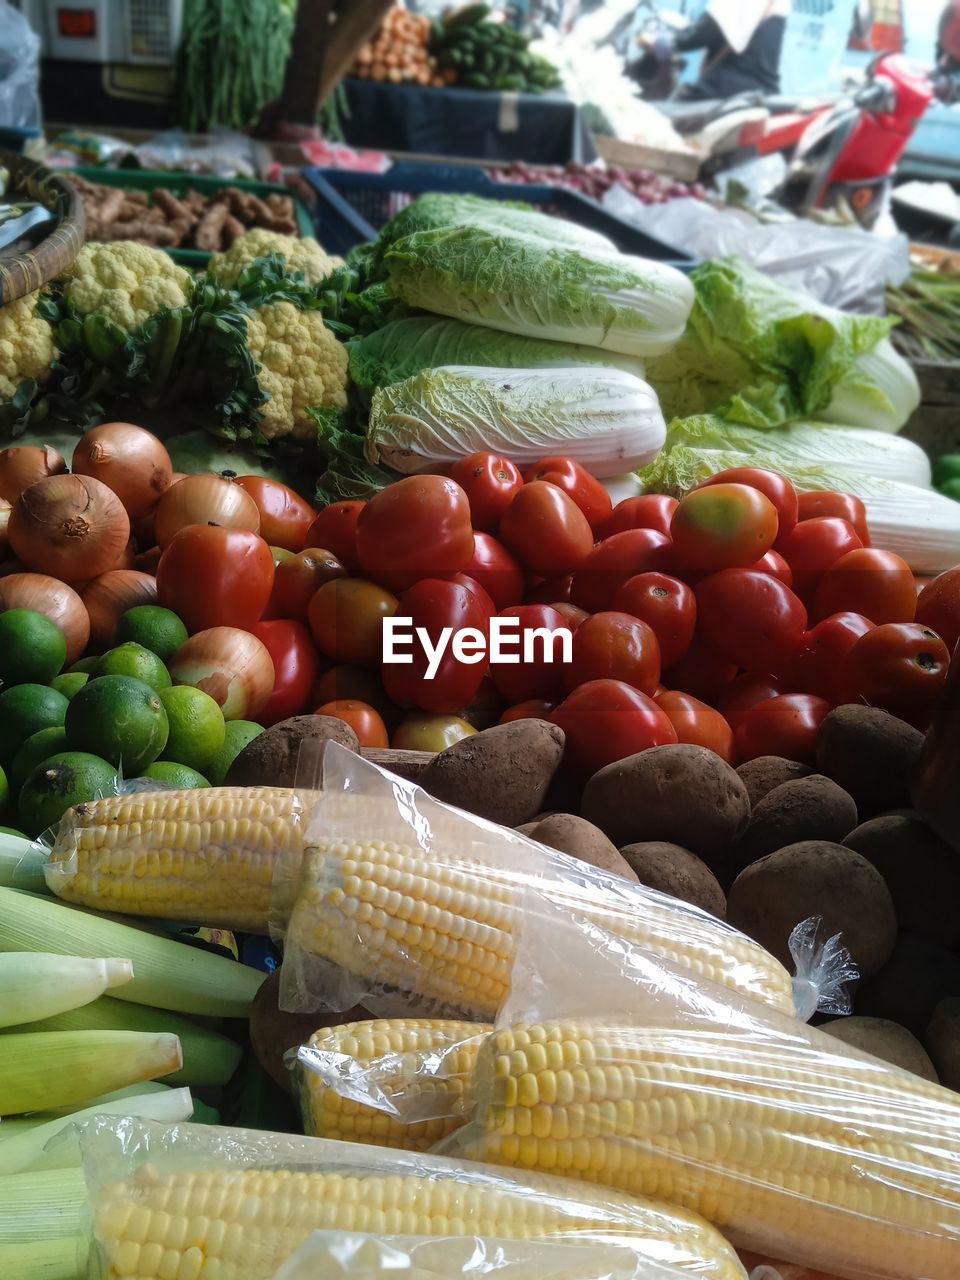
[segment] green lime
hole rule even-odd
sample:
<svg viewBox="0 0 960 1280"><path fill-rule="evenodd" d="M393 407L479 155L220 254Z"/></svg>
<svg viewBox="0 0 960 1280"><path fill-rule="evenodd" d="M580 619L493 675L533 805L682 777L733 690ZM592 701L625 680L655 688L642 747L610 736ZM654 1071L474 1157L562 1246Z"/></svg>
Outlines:
<svg viewBox="0 0 960 1280"><path fill-rule="evenodd" d="M23 839L29 839L25 832L19 829L10 827L0 827L0 835L14 836Z"/></svg>
<svg viewBox="0 0 960 1280"><path fill-rule="evenodd" d="M960 501L960 477L955 477L948 480L940 486L940 492L946 496L955 500Z"/></svg>
<svg viewBox="0 0 960 1280"><path fill-rule="evenodd" d="M117 772L105 759L83 752L66 752L56 754L37 766L28 777L20 791L19 802L19 818L25 830L33 836L39 835L59 822L66 810L76 805L103 795L115 794L118 784Z"/></svg>
<svg viewBox="0 0 960 1280"><path fill-rule="evenodd" d="M133 642L146 648L165 662L189 639L187 630L180 618L170 610L154 605L141 605L128 610L120 617L115 634L116 643Z"/></svg>
<svg viewBox="0 0 960 1280"><path fill-rule="evenodd" d="M81 659L68 668L67 674L86 673L92 678L96 675L101 659L99 656L89 656Z"/></svg>
<svg viewBox="0 0 960 1280"><path fill-rule="evenodd" d="M45 728L63 725L69 702L63 694L44 685L30 683L15 686L0 693L0 762L6 763L11 760L20 746L29 736Z"/></svg>
<svg viewBox="0 0 960 1280"><path fill-rule="evenodd" d="M933 467L933 486L940 488L950 481L960 478L960 453L951 453L942 456L935 461Z"/></svg>
<svg viewBox="0 0 960 1280"><path fill-rule="evenodd" d="M223 714L217 702L203 691L192 686L183 685L161 690L158 695L166 712L169 724L169 736L164 754L165 758L198 770L204 770L222 749L225 742L225 724Z"/></svg>
<svg viewBox="0 0 960 1280"><path fill-rule="evenodd" d="M210 787L210 782L205 777L195 770L176 762L163 760L154 762L143 773L143 777L166 783L177 789L193 789Z"/></svg>
<svg viewBox="0 0 960 1280"><path fill-rule="evenodd" d="M50 683L51 688L63 694L68 700L72 699L79 690L84 687L90 678L89 674L85 672L66 672L55 677Z"/></svg>
<svg viewBox="0 0 960 1280"><path fill-rule="evenodd" d="M223 785L227 773L234 760L249 743L265 731L263 727L253 722L242 720L226 722L224 744L207 766L206 772L212 784L216 786Z"/></svg>
<svg viewBox="0 0 960 1280"><path fill-rule="evenodd" d="M141 680L155 690L171 687L172 681L166 667L159 657L138 643L126 642L106 652L102 657L96 672L97 677L111 675L124 676Z"/></svg>
<svg viewBox="0 0 960 1280"><path fill-rule="evenodd" d="M62 670L66 655L66 642L62 631L45 615L31 609L10 609L0 615L0 679L6 686L30 682L46 684Z"/></svg>
<svg viewBox="0 0 960 1280"><path fill-rule="evenodd" d="M10 766L9 774L12 785L19 791L29 774L41 763L56 754L64 752L68 749L67 736L64 728L58 726L44 729L30 736L19 748Z"/></svg>
<svg viewBox="0 0 960 1280"><path fill-rule="evenodd" d="M122 769L125 777L136 777L161 754L167 742L168 728L167 716L157 691L141 680L121 675L107 675L90 680L69 704L65 720L68 741L72 750L92 752Z"/></svg>
<svg viewBox="0 0 960 1280"><path fill-rule="evenodd" d="M10 795L10 785L5 771L0 767L0 813L4 812L9 801Z"/></svg>

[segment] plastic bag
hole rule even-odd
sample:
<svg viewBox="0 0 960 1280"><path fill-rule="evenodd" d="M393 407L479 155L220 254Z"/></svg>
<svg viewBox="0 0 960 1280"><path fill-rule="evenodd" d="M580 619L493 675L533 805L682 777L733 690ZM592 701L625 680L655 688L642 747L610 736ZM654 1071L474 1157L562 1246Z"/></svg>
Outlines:
<svg viewBox="0 0 960 1280"><path fill-rule="evenodd" d="M0 0L0 127L36 129L41 121L39 93L39 61L40 39L33 31L26 17L5 0Z"/></svg>
<svg viewBox="0 0 960 1280"><path fill-rule="evenodd" d="M711 1280L743 1280L745 1274L732 1249L718 1232L693 1214L561 1179L512 1173L440 1158L269 1132L184 1124L170 1126L124 1118L97 1116L80 1128L81 1151L92 1210L91 1280L150 1274L162 1260L167 1273L180 1276L216 1273L218 1280L269 1280L313 1231L411 1232L449 1236L481 1235L621 1245L641 1260Z"/></svg>

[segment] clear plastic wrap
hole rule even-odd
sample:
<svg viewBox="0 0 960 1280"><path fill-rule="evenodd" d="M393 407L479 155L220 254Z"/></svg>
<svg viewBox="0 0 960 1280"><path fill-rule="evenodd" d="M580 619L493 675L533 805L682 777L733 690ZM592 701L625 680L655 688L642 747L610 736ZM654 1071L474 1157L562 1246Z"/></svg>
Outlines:
<svg viewBox="0 0 960 1280"><path fill-rule="evenodd" d="M352 1232L545 1240L621 1246L652 1267L680 1269L688 1279L743 1280L746 1274L731 1247L713 1227L685 1211L561 1179L510 1172L440 1158L268 1132L192 1125L165 1126L131 1119L98 1116L85 1123L79 1135L91 1205L91 1280L122 1280L169 1275L181 1280L270 1280L314 1231Z"/></svg>
<svg viewBox="0 0 960 1280"><path fill-rule="evenodd" d="M0 126L10 128L34 128L40 125L41 117L39 90L39 63L40 39L32 29L27 17L5 0L0 0Z"/></svg>

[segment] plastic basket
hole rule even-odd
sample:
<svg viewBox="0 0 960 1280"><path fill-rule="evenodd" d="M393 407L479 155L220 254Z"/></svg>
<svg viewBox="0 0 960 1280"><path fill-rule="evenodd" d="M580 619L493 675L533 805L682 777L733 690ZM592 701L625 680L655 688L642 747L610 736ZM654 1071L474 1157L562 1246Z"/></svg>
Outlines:
<svg viewBox="0 0 960 1280"><path fill-rule="evenodd" d="M428 192L444 192L481 195L485 198L523 202L608 236L621 252L666 262L688 272L699 260L680 249L633 228L589 198L561 187L500 182L490 179L481 167L403 161L395 163L386 173L377 174L336 169L309 167L302 172L330 213L330 224L323 242L328 252L344 254L361 242L374 240L381 227L418 195ZM352 217L344 216L344 204Z"/></svg>

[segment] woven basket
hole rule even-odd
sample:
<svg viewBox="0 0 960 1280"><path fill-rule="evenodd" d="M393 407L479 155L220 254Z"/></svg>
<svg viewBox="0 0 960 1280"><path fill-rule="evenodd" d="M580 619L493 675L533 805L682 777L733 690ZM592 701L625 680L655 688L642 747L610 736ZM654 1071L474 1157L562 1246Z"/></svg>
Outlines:
<svg viewBox="0 0 960 1280"><path fill-rule="evenodd" d="M4 305L36 290L47 281L59 275L74 261L84 242L84 214L81 200L73 186L60 175L47 170L35 162L15 153L0 151L0 166L9 171L10 177L6 199L24 198L40 202L58 215L58 222L54 229L32 249L20 253L0 251L0 305Z"/></svg>

